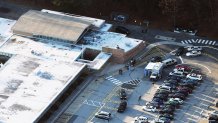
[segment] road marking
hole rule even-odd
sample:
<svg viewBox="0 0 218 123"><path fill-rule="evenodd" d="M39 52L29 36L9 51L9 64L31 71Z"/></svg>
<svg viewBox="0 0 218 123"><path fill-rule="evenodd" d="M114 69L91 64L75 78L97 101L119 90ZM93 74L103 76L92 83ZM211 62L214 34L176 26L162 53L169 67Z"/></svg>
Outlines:
<svg viewBox="0 0 218 123"><path fill-rule="evenodd" d="M101 107L105 105L105 103L100 102L92 100L84 100L83 104L85 104L96 107Z"/></svg>
<svg viewBox="0 0 218 123"><path fill-rule="evenodd" d="M189 43L193 43L189 40L188 41Z"/></svg>
<svg viewBox="0 0 218 123"><path fill-rule="evenodd" d="M195 64L203 67L207 69L210 74L211 72L211 71L207 66L197 63L189 63L191 64Z"/></svg>
<svg viewBox="0 0 218 123"><path fill-rule="evenodd" d="M183 64L184 62L181 56L179 56L180 59Z"/></svg>
<svg viewBox="0 0 218 123"><path fill-rule="evenodd" d="M201 39L197 42L200 43L201 43L202 40Z"/></svg>
<svg viewBox="0 0 218 123"><path fill-rule="evenodd" d="M192 41L192 42L196 43L198 39L194 40L195 39L191 39Z"/></svg>
<svg viewBox="0 0 218 123"><path fill-rule="evenodd" d="M204 41L203 39L202 44L204 44L205 40Z"/></svg>
<svg viewBox="0 0 218 123"><path fill-rule="evenodd" d="M209 43L208 42L208 40L206 40L205 44Z"/></svg>
<svg viewBox="0 0 218 123"><path fill-rule="evenodd" d="M214 45L215 45L216 41L215 41L211 44Z"/></svg>
<svg viewBox="0 0 218 123"><path fill-rule="evenodd" d="M124 83L119 80L112 77L114 76L109 76L104 79L106 79L119 86L123 84Z"/></svg>
<svg viewBox="0 0 218 123"><path fill-rule="evenodd" d="M180 42L183 44L185 44L185 42L183 41Z"/></svg>
<svg viewBox="0 0 218 123"><path fill-rule="evenodd" d="M213 41L211 41L210 40L209 45L211 45Z"/></svg>
<svg viewBox="0 0 218 123"><path fill-rule="evenodd" d="M186 40L184 40L187 45L188 41Z"/></svg>

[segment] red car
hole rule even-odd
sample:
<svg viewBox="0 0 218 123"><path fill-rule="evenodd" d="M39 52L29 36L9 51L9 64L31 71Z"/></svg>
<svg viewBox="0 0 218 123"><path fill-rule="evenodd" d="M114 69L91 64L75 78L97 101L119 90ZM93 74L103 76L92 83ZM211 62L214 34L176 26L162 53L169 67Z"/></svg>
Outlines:
<svg viewBox="0 0 218 123"><path fill-rule="evenodd" d="M180 90L187 91L188 93L192 93L192 89L191 89L187 87L180 86L176 88L178 89L176 90Z"/></svg>
<svg viewBox="0 0 218 123"><path fill-rule="evenodd" d="M186 71L191 71L193 69L187 65L185 65L179 64L181 65L176 65L175 68L177 69L181 69L182 68Z"/></svg>

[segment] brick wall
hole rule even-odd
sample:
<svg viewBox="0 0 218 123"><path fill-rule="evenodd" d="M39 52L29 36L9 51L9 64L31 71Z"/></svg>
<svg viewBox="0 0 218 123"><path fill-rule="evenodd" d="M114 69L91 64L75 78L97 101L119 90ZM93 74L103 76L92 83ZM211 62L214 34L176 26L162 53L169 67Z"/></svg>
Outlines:
<svg viewBox="0 0 218 123"><path fill-rule="evenodd" d="M111 61L114 62L119 63L123 63L130 59L136 55L144 48L144 45L141 41L141 43L131 50L127 52L126 52L122 49L114 49L107 47L102 47L102 50L103 52L112 53L112 56Z"/></svg>

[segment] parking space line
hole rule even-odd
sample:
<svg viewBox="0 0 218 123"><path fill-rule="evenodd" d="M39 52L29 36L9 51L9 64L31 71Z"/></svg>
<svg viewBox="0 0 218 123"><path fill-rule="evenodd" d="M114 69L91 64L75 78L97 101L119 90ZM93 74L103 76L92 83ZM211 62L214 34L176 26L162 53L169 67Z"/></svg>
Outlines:
<svg viewBox="0 0 218 123"><path fill-rule="evenodd" d="M213 41L211 41L210 40L209 45L211 45Z"/></svg>
<svg viewBox="0 0 218 123"><path fill-rule="evenodd" d="M198 39L194 40L195 39L191 39L192 41L193 42L195 43L199 40Z"/></svg>
<svg viewBox="0 0 218 123"><path fill-rule="evenodd" d="M204 41L203 39L202 44L204 44L205 40Z"/></svg>
<svg viewBox="0 0 218 123"><path fill-rule="evenodd" d="M205 44L209 43L208 42L208 40L206 40Z"/></svg>
<svg viewBox="0 0 218 123"><path fill-rule="evenodd" d="M186 40L184 40L187 45L188 43L188 41Z"/></svg>
<svg viewBox="0 0 218 123"><path fill-rule="evenodd" d="M198 43L202 43L200 42L203 40L199 39Z"/></svg>
<svg viewBox="0 0 218 123"><path fill-rule="evenodd" d="M189 40L188 41L189 43L193 43Z"/></svg>
<svg viewBox="0 0 218 123"><path fill-rule="evenodd" d="M211 44L214 45L215 45L216 41L215 41Z"/></svg>
<svg viewBox="0 0 218 123"><path fill-rule="evenodd" d="M185 42L183 41L180 42L183 44L185 44Z"/></svg>

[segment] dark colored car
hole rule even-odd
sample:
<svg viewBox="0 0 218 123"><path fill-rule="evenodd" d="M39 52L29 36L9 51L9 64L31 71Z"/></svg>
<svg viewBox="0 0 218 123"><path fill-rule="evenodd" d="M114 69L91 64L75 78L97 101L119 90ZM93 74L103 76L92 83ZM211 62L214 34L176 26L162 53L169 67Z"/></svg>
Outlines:
<svg viewBox="0 0 218 123"><path fill-rule="evenodd" d="M183 77L173 76L168 76L166 80L169 81L173 81L171 80L175 81L180 82L182 78Z"/></svg>
<svg viewBox="0 0 218 123"><path fill-rule="evenodd" d="M173 110L170 108L162 108L164 109L160 109L159 112L160 114L164 114L167 113L173 115L174 114L174 110Z"/></svg>
<svg viewBox="0 0 218 123"><path fill-rule="evenodd" d="M161 62L162 60L162 58L158 56L155 56L151 58L150 62Z"/></svg>
<svg viewBox="0 0 218 123"><path fill-rule="evenodd" d="M183 94L187 97L189 94L189 92L184 90L178 90L175 92L173 93L179 93Z"/></svg>
<svg viewBox="0 0 218 123"><path fill-rule="evenodd" d="M169 118L163 117L158 118L162 121L164 121L164 123L170 123L171 121Z"/></svg>
<svg viewBox="0 0 218 123"><path fill-rule="evenodd" d="M125 89L121 89L119 94L120 96L121 101L122 100L126 100L127 99L127 95Z"/></svg>
<svg viewBox="0 0 218 123"><path fill-rule="evenodd" d="M165 80L164 83L168 83L172 84L176 86L178 86L178 84L177 80L173 80L172 79L168 80Z"/></svg>
<svg viewBox="0 0 218 123"><path fill-rule="evenodd" d="M175 93L173 94L169 94L169 97L175 98L179 98L183 100L187 99L186 98L186 96L184 94L180 93Z"/></svg>
<svg viewBox="0 0 218 123"><path fill-rule="evenodd" d="M175 66L176 69L181 69L182 67L185 71L189 72L193 69L187 65L181 64Z"/></svg>
<svg viewBox="0 0 218 123"><path fill-rule="evenodd" d="M122 26L118 26L115 28L115 32L124 34L129 35L130 33L129 29L126 28Z"/></svg>
<svg viewBox="0 0 218 123"><path fill-rule="evenodd" d="M174 105L164 105L160 108L162 109L167 108L171 110L175 110L176 106Z"/></svg>
<svg viewBox="0 0 218 123"><path fill-rule="evenodd" d="M192 85L197 86L199 84L197 80L189 79L185 79L181 82L185 83L194 84Z"/></svg>
<svg viewBox="0 0 218 123"><path fill-rule="evenodd" d="M175 55L177 56L181 56L184 52L184 47L179 47L176 51Z"/></svg>
<svg viewBox="0 0 218 123"><path fill-rule="evenodd" d="M121 112L120 113L124 112L127 106L127 102L125 101L121 101L121 102L117 110L117 112Z"/></svg>
<svg viewBox="0 0 218 123"><path fill-rule="evenodd" d="M190 93L192 93L192 89L188 87L183 86L179 86L178 85L177 90L181 90L186 91Z"/></svg>
<svg viewBox="0 0 218 123"><path fill-rule="evenodd" d="M187 87L191 89L194 89L195 88L194 84L190 83L185 83L181 82L180 84L179 82L179 86Z"/></svg>
<svg viewBox="0 0 218 123"><path fill-rule="evenodd" d="M160 105L162 105L164 101L163 99L159 98L154 98L153 97L152 102L156 102Z"/></svg>
<svg viewBox="0 0 218 123"><path fill-rule="evenodd" d="M155 95L154 95L153 99L157 98L162 100L165 101L167 100L168 95L164 94L157 94Z"/></svg>
<svg viewBox="0 0 218 123"><path fill-rule="evenodd" d="M171 93L170 92L166 90L159 89L155 92L158 93L167 94Z"/></svg>
<svg viewBox="0 0 218 123"><path fill-rule="evenodd" d="M171 115L167 113L163 114L162 113L159 117L159 118L164 117L169 118L167 119L173 120L174 119L173 115Z"/></svg>

